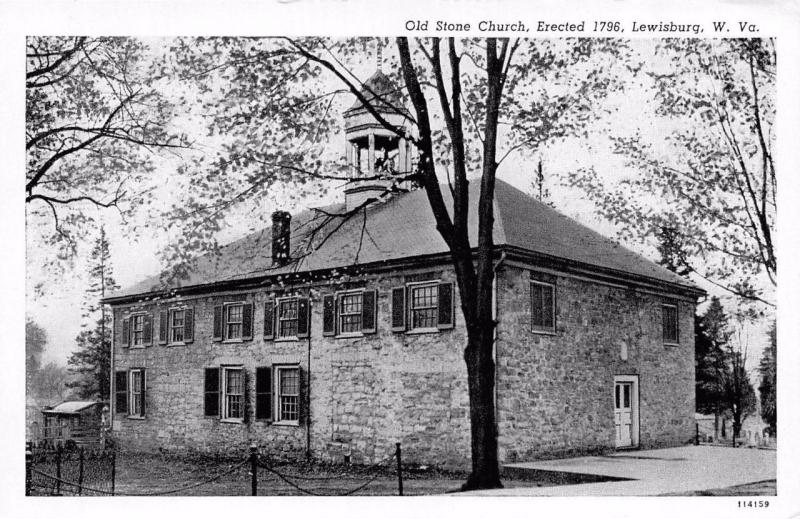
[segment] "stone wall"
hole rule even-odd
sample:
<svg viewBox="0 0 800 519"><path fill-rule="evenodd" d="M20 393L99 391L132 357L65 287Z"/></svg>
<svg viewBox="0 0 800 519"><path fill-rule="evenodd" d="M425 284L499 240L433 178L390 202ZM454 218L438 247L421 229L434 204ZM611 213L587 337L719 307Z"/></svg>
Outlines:
<svg viewBox="0 0 800 519"><path fill-rule="evenodd" d="M391 454L395 442L403 442L404 462L468 469L470 453L467 382L463 356L466 334L455 290L455 329L429 333L391 332L391 288L410 282L435 279L455 281L449 269L438 268L307 287L297 292L311 297L311 338L284 342L263 339L263 303L270 297L293 294L268 287L254 292L178 299L195 307L195 341L187 346L157 345L157 312L152 304L142 307L115 307L115 369L147 368L147 416L143 419L115 416L114 431L123 447L142 450L190 450L243 453L252 441L271 455L284 458L312 457L340 462L373 463ZM679 301L680 346L666 346L662 343L661 306L664 297L563 276L544 276L544 280L556 283L556 333L551 335L531 333L529 280L538 273L506 265L498 274L497 416L501 462L507 462L614 448L613 376L639 375L641 445L646 448L684 443L693 437L694 385L693 327L694 301ZM203 417L203 368L240 363L248 371L248 391L252 399L256 366L298 363L303 370L308 404L298 426L276 425L252 419L253 405L248 406L249 423L223 423L216 417ZM358 337L323 337L321 295L361 286L378 289L377 333ZM213 306L240 296L254 303L253 340L232 344L212 342ZM143 349L121 348L121 318L133 309L154 309L154 345Z"/></svg>
<svg viewBox="0 0 800 519"><path fill-rule="evenodd" d="M614 375L639 375L640 446L650 448L682 444L694 438L694 302L621 287L614 287L573 277L540 273L521 268L507 267L502 270L498 280L498 343L497 394L500 459L506 462L614 449ZM531 332L530 285L531 278L556 285L556 330L554 334ZM679 303L679 346L669 346L662 342L661 302Z"/></svg>
<svg viewBox="0 0 800 519"><path fill-rule="evenodd" d="M462 353L466 335L456 299L455 328L431 333L392 333L391 328L391 289L404 283L426 280L454 280L448 269L408 271L403 275L387 275L359 281L305 287L297 292L311 297L311 338L286 342L263 339L263 303L270 297L293 294L267 289L236 295L254 303L253 340L230 344L212 341L213 307L233 297L220 295L189 299L174 299L161 304L190 303L195 309L195 342L185 346L157 345L157 308L153 305L115 307L115 371L141 366L147 369L146 418L140 419L115 416L114 430L123 447L140 450L197 450L207 452L244 452L252 441L276 457L299 458L309 453L318 458L342 462L347 455L354 463L375 463L393 452L395 442L402 442L405 462L464 468L469 460L469 433L466 376ZM309 401L298 426L275 425L253 419L251 406L249 423L225 423L214 417L203 417L204 368L228 364L242 364L248 373L249 394L253 395L255 367L280 363L299 363L309 384L304 392ZM322 295L357 287L378 288L377 333L345 338L322 336ZM154 346L143 348L121 348L121 320L126 314L143 309L154 312Z"/></svg>

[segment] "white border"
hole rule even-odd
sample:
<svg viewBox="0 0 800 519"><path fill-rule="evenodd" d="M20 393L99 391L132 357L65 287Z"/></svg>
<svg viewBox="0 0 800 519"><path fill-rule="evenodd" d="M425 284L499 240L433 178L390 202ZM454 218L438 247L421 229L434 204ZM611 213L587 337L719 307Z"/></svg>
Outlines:
<svg viewBox="0 0 800 519"><path fill-rule="evenodd" d="M140 517L147 514L179 514L200 517L229 513L233 503L239 512L281 514L347 517L378 514L383 517L451 516L473 517L497 515L603 517L797 517L800 512L796 490L800 485L796 462L800 455L800 413L792 397L800 392L800 381L791 367L800 365L796 345L800 330L797 318L800 269L796 264L800 238L796 225L798 206L793 199L800 190L800 161L797 154L800 47L800 18L796 1L743 0L694 2L689 0L625 2L604 0L586 5L571 1L417 0L407 2L319 0L179 1L148 2L80 0L20 1L0 0L0 120L0 155L3 159L0 188L4 200L0 207L0 260L4 273L0 293L1 321L6 347L2 348L3 365L9 367L0 389L2 400L10 404L0 428L4 440L0 453L0 501L10 516L34 516L57 512L58 517ZM184 35L193 34L264 35L403 35L403 22L408 19L447 19L455 21L487 17L508 19L615 19L629 23L632 19L709 21L717 19L754 21L763 28L760 36L778 36L778 107L779 219L781 256L778 341L781 345L778 397L782 415L779 427L778 498L769 498L770 509L739 509L734 498L575 498L521 499L431 497L399 500L395 498L277 498L249 500L231 498L91 499L27 499L23 498L23 411L20 403L24 401L23 367L24 321L24 209L22 200L24 160L24 88L24 36L30 34Z"/></svg>

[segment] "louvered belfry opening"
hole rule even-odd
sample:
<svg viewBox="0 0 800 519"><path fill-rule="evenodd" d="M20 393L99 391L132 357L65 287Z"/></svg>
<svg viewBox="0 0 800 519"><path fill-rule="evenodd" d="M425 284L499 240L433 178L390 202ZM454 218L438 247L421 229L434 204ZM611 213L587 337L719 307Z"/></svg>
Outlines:
<svg viewBox="0 0 800 519"><path fill-rule="evenodd" d="M290 232L291 214L285 211L276 211L272 213L272 260L274 264L281 265L287 263L290 259Z"/></svg>

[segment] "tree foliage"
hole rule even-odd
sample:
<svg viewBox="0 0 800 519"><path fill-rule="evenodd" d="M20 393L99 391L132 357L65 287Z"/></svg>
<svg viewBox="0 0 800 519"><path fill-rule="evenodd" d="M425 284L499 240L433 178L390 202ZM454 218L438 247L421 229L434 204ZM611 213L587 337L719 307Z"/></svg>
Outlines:
<svg viewBox="0 0 800 519"><path fill-rule="evenodd" d="M776 210L776 176L773 156L775 104L775 41L766 39L668 39L657 43L656 60L649 59L641 72L652 84L653 97L650 103L656 117L649 127L641 126L631 135L610 136L615 151L633 172L610 187L594 168L585 168L570 175L570 181L583 189L605 217L618 224L624 236L655 239L665 229L670 229L686 254L679 258L681 267L747 301L758 301L774 307L772 288L776 283L777 256L774 238Z"/></svg>
<svg viewBox="0 0 800 519"><path fill-rule="evenodd" d="M713 297L708 308L705 313L696 317L695 324L695 362L696 408L698 412L719 415L727 408L725 392L725 382L729 377L730 368L727 361L725 351L732 334L729 329L728 317L725 313L718 297Z"/></svg>
<svg viewBox="0 0 800 519"><path fill-rule="evenodd" d="M101 227L100 232L90 255L91 265L88 273L90 281L85 293L83 329L76 338L77 349L73 352L68 362L70 369L77 377L67 385L75 390L80 398L104 400L110 398L110 374L112 327L112 315L101 302L108 292L119 288L113 277L109 246L104 228Z"/></svg>
<svg viewBox="0 0 800 519"><path fill-rule="evenodd" d="M769 427L772 435L777 434L777 409L776 405L777 389L777 337L776 322L773 322L768 332L768 341L767 346L763 352L759 367L760 381L759 388L759 392L761 408L761 416L764 421Z"/></svg>
<svg viewBox="0 0 800 519"><path fill-rule="evenodd" d="M147 199L141 196L144 180L154 172L153 157L160 150L185 147L185 138L170 132L171 106L156 87L159 72L148 66L150 49L142 41L129 38L101 38L32 36L26 40L26 149L27 155L25 197L30 231L34 222L40 226L42 244L54 250L45 263L58 268L63 260L72 258L94 219L92 209L115 208L126 217Z"/></svg>

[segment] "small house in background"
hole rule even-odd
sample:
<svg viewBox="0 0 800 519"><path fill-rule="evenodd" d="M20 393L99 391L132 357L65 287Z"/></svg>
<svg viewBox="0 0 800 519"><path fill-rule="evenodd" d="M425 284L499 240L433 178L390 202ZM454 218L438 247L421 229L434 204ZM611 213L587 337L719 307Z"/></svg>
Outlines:
<svg viewBox="0 0 800 519"><path fill-rule="evenodd" d="M77 445L91 443L100 443L101 436L103 409L108 403L95 401L67 401L50 408L42 409L43 418L40 438L38 443L46 445L65 445L69 442Z"/></svg>

